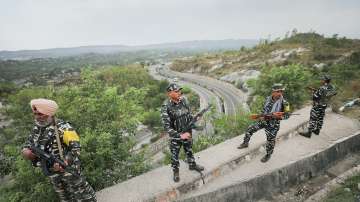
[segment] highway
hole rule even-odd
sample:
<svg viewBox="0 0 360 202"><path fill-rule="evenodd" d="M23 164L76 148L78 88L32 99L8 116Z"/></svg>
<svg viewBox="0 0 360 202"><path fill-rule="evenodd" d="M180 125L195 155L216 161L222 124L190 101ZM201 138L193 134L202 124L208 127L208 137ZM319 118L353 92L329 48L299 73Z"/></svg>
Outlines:
<svg viewBox="0 0 360 202"><path fill-rule="evenodd" d="M212 96L214 96L220 99L220 105L223 105L221 110L226 114L230 115L234 115L238 112L239 108L243 108L245 110L249 109L246 103L247 94L243 92L231 84L212 78L190 73L182 73L170 70L169 65L171 64L167 64L156 68L155 70L160 74L168 78L177 78L182 81L187 83L189 85L200 87L207 90L212 92Z"/></svg>

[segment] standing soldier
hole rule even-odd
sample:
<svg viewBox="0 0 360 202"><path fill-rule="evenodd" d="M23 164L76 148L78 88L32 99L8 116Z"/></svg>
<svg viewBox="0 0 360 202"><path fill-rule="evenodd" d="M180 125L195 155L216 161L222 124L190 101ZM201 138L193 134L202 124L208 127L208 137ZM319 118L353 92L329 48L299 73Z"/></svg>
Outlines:
<svg viewBox="0 0 360 202"><path fill-rule="evenodd" d="M313 89L315 88L308 87L312 92L313 106L310 112L310 115L309 126L307 130L299 133L301 135L305 137L311 138L311 134L314 133L315 135L319 135L321 129L323 124L323 120L325 115L325 110L331 97L337 94L334 86L330 84L331 80L331 76L325 75L321 77L321 82L322 86L318 89Z"/></svg>
<svg viewBox="0 0 360 202"><path fill-rule="evenodd" d="M288 104L283 97L283 93L284 89L282 84L274 84L272 87L272 95L267 97L262 111L262 114L258 115L252 115L251 118L254 119L260 119L253 124L249 126L245 134L244 141L238 148L239 149L247 148L251 137L255 132L265 127L265 133L267 138L266 149L266 154L261 160L261 162L266 162L269 160L274 149L276 136L278 131L280 128L280 120L289 118L289 114L290 108Z"/></svg>
<svg viewBox="0 0 360 202"><path fill-rule="evenodd" d="M55 119L55 114L58 108L57 102L46 99L33 99L30 103L33 112L35 124L31 134L29 136L22 151L23 156L27 159L32 161L33 166L40 167L45 175L49 176L51 182L61 201L96 201L95 191L92 188L80 173L80 162L79 158L80 152L80 146L79 137L70 124L61 120ZM67 165L66 168L71 168L72 172L69 172L57 162L44 160L38 153L39 151L48 156L52 156L63 161Z"/></svg>
<svg viewBox="0 0 360 202"><path fill-rule="evenodd" d="M167 88L167 94L169 98L163 105L161 111L161 115L164 126L164 128L170 137L171 164L174 174L173 179L176 183L180 180L179 173L179 152L182 145L187 157L187 161L189 165L189 170L195 170L199 172L203 171L204 167L196 164L195 161L192 150L192 130L184 131L193 119L191 112L190 107L185 97L181 96L181 88L177 84L171 83Z"/></svg>

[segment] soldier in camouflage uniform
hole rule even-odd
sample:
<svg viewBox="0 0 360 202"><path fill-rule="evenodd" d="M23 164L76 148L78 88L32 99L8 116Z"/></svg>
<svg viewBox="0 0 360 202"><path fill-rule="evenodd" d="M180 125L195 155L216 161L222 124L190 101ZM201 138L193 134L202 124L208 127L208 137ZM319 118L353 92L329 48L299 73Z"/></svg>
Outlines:
<svg viewBox="0 0 360 202"><path fill-rule="evenodd" d="M265 133L267 138L266 149L266 154L261 160L261 162L266 162L269 160L274 149L276 136L280 128L280 120L289 118L289 114L290 108L288 102L284 99L282 95L284 90L282 84L274 84L272 88L272 96L267 97L262 111L262 115L268 114L259 118L260 120L249 126L247 130L242 144L237 148L240 149L247 148L251 137L255 132L265 127Z"/></svg>
<svg viewBox="0 0 360 202"><path fill-rule="evenodd" d="M306 137L311 138L311 134L313 133L318 136L322 127L325 114L325 110L331 97L337 94L334 86L330 84L331 80L331 77L327 75L323 75L321 79L322 86L318 89L311 89L313 92L312 98L313 100L313 106L310 112L310 116L309 125L307 130L299 133L301 135Z"/></svg>
<svg viewBox="0 0 360 202"><path fill-rule="evenodd" d="M191 129L187 131L183 131L186 127L191 121L193 117L191 113L190 107L185 97L181 96L181 88L176 84L170 84L167 88L167 94L169 98L163 105L161 111L161 115L164 128L170 137L171 164L174 174L173 179L176 183L180 180L179 173L179 152L182 145L187 157L187 161L189 165L189 170L194 170L201 171L205 169L201 166L196 164L195 161L192 150L192 139L191 137L192 133Z"/></svg>
<svg viewBox="0 0 360 202"><path fill-rule="evenodd" d="M80 146L79 137L70 124L61 120L55 119L54 115L58 107L55 101L44 99L33 99L30 104L34 114L35 122L34 127L26 142L22 151L24 157L27 159L32 161L33 166L40 167L45 175L49 176L51 182L61 201L96 201L95 191L93 189L81 174L80 169L80 162L79 158L80 152ZM75 170L78 175L77 177L72 174L64 171L64 169L57 163L50 165L50 163L42 160L35 156L30 149L32 147L36 147L64 161Z"/></svg>

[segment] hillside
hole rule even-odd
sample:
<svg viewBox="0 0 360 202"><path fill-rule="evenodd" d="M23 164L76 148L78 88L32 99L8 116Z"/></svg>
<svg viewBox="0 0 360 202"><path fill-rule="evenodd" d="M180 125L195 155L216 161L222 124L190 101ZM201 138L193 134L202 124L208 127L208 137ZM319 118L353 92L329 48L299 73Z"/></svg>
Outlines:
<svg viewBox="0 0 360 202"><path fill-rule="evenodd" d="M336 64L343 63L349 63L356 64L360 63L360 40L355 40L343 38L339 38L335 35L330 39L316 33L301 33L285 39L272 41L263 40L258 45L253 48L243 48L239 51L229 51L219 54L207 54L198 56L179 59L174 61L171 69L178 71L199 73L218 78L232 72L249 69L259 69L264 66L275 65L284 65L298 63L321 70Z"/></svg>
<svg viewBox="0 0 360 202"><path fill-rule="evenodd" d="M312 85L316 86L320 85L319 80L319 76L326 73L332 76L333 82L339 89L339 93L333 101L334 109L355 98L360 96L360 40L341 38L336 35L328 38L316 33L295 33L291 36L280 40L271 41L263 40L256 46L252 48L243 48L237 51L227 51L220 54L206 54L178 59L173 62L171 68L176 71L195 73L216 78L225 81L232 83L239 88L245 91L251 90L254 96L264 96L269 93L267 86L271 85L271 82L282 82L292 90L296 90L300 93L305 93L304 88L308 85ZM360 113L359 107L354 107L354 110L346 111L351 116L358 118ZM305 80L295 75L290 75L295 73L301 75L303 74L308 75ZM298 107L310 97L306 95L307 99L303 98L301 102L295 103ZM289 95L297 92L288 92L288 98L302 97ZM256 83L247 81L258 78ZM284 74L287 70L289 75ZM295 84L297 88L292 88ZM249 100L250 103L255 101ZM255 104L259 105L260 101Z"/></svg>

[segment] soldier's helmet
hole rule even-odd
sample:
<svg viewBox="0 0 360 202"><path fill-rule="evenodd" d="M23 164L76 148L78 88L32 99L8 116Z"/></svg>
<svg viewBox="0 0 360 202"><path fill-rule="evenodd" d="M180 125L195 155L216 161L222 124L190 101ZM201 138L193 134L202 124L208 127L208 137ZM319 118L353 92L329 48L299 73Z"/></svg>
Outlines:
<svg viewBox="0 0 360 202"><path fill-rule="evenodd" d="M320 77L320 79L325 81L326 82L330 82L331 81L331 77L328 75L324 75Z"/></svg>
<svg viewBox="0 0 360 202"><path fill-rule="evenodd" d="M173 91L177 91L182 89L178 84L172 83L170 84L169 84L166 90L167 90L167 92Z"/></svg>
<svg viewBox="0 0 360 202"><path fill-rule="evenodd" d="M272 90L273 91L281 91L279 90L284 91L285 90L285 86L284 88L283 84L279 83L275 83L274 85L273 83Z"/></svg>

